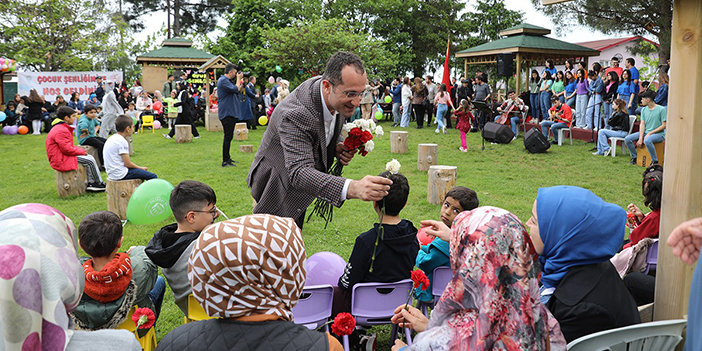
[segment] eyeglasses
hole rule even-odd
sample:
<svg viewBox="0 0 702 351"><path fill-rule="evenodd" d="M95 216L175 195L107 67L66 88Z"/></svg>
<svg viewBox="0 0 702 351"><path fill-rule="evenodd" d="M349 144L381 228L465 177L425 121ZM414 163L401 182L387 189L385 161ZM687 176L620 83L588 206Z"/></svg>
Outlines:
<svg viewBox="0 0 702 351"><path fill-rule="evenodd" d="M206 213L210 213L213 217L217 217L219 214L219 209L215 206L210 210L205 211L199 210L191 210L190 212Z"/></svg>
<svg viewBox="0 0 702 351"><path fill-rule="evenodd" d="M360 97L360 95L361 95L366 92L365 88L364 90L360 92L352 91L348 91L340 90L343 95L345 95L346 98L350 99L354 99ZM337 86L335 84L330 82L333 88Z"/></svg>

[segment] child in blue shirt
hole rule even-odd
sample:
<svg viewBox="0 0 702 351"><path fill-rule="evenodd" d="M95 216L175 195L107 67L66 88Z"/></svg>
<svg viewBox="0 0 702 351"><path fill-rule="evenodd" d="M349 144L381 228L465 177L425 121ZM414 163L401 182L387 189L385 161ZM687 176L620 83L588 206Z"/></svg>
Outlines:
<svg viewBox="0 0 702 351"><path fill-rule="evenodd" d="M103 150L106 139L101 137L97 136L101 123L97 118L97 108L93 105L89 104L84 106L83 113L77 123L78 140L80 145L88 145L97 148L100 160L100 165L104 165Z"/></svg>
<svg viewBox="0 0 702 351"><path fill-rule="evenodd" d="M476 192L468 187L458 186L451 189L446 195L440 212L441 220L446 226L451 227L456 216L463 211L471 211L479 206L479 201ZM449 243L436 237L429 245L421 246L416 259L416 266L424 272L433 284L433 270L438 267L450 265ZM427 302L433 301L432 289L431 285L425 290L415 289L415 298L420 301Z"/></svg>

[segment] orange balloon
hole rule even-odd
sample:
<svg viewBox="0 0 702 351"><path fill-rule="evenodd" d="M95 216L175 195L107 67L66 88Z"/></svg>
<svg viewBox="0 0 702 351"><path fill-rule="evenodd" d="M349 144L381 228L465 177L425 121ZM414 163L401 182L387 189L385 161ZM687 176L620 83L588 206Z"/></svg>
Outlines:
<svg viewBox="0 0 702 351"><path fill-rule="evenodd" d="M23 135L28 133L28 131L29 131L27 126L26 126L23 125L18 127L18 133Z"/></svg>

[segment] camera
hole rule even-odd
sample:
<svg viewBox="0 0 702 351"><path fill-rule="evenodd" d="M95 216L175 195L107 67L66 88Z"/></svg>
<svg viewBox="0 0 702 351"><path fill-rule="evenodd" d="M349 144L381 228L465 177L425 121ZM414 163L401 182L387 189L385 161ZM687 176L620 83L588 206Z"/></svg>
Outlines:
<svg viewBox="0 0 702 351"><path fill-rule="evenodd" d="M238 72L242 72L244 78L247 78L251 76L251 72L249 71L244 72L242 71L244 63L244 61L243 60L239 60L237 63L236 67L235 67Z"/></svg>

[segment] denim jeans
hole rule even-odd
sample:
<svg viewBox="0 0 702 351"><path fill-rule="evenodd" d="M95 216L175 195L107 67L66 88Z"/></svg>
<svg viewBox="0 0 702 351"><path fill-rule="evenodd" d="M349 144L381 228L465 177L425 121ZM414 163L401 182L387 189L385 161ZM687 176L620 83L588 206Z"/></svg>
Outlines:
<svg viewBox="0 0 702 351"><path fill-rule="evenodd" d="M666 139L661 134L655 134L648 137L644 138L644 143L651 157L651 162L657 162L658 160L655 148L653 144L662 142ZM634 142L638 140L641 133L637 132L629 135L625 137L625 143L630 152L631 157L632 159L637 157L637 151Z"/></svg>
<svg viewBox="0 0 702 351"><path fill-rule="evenodd" d="M601 129L609 129L608 119L611 117L612 113L612 106L611 102L604 102L603 105L603 112L602 112L604 123L604 128Z"/></svg>
<svg viewBox="0 0 702 351"><path fill-rule="evenodd" d="M593 128L599 129L600 125L600 118L601 116L600 111L602 103L602 96L598 94L593 94L589 99L587 107L587 116L586 120L588 129L595 129Z"/></svg>
<svg viewBox="0 0 702 351"><path fill-rule="evenodd" d="M540 93L540 99L541 117L544 121L548 118L549 114L548 115L548 110L551 106L550 100L551 96L552 95L550 91L545 91Z"/></svg>
<svg viewBox="0 0 702 351"><path fill-rule="evenodd" d="M440 131L444 126L444 117L448 109L447 104L443 104L439 103L437 107L437 113L436 117L437 123L437 129L435 130Z"/></svg>
<svg viewBox="0 0 702 351"><path fill-rule="evenodd" d="M128 171L127 175L126 175L121 179L123 180L134 179L140 179L147 180L154 179L158 178L156 174L141 169L135 168L129 168Z"/></svg>
<svg viewBox="0 0 702 351"><path fill-rule="evenodd" d="M598 131L597 148L597 154L603 155L606 151L610 149L609 140L610 137L618 137L623 138L627 136L627 131L614 130L608 129L601 129Z"/></svg>
<svg viewBox="0 0 702 351"><path fill-rule="evenodd" d="M158 276L156 281L152 289L149 293L149 297L154 305L154 312L157 320L160 313L166 287L166 284L164 278L160 276Z"/></svg>
<svg viewBox="0 0 702 351"><path fill-rule="evenodd" d="M565 105L566 104L573 109L576 105L576 96L573 96L565 101Z"/></svg>
<svg viewBox="0 0 702 351"><path fill-rule="evenodd" d="M588 103L588 94L580 94L576 96L576 126L579 128L585 128L587 124L586 114Z"/></svg>
<svg viewBox="0 0 702 351"><path fill-rule="evenodd" d="M401 121L401 114L400 109L401 103L393 103L392 111L393 115L393 123L399 125Z"/></svg>
<svg viewBox="0 0 702 351"><path fill-rule="evenodd" d="M539 95L538 93L532 93L530 94L530 98L531 108L532 114L531 114L533 119L538 120L540 116Z"/></svg>
<svg viewBox="0 0 702 351"><path fill-rule="evenodd" d="M411 107L412 107L411 103L407 103L409 104L403 105L403 110L400 123L400 127L408 127L409 125L411 113Z"/></svg>
<svg viewBox="0 0 702 351"><path fill-rule="evenodd" d="M541 124L541 130L543 135L547 137L548 137L548 132L549 128L552 131L554 138L555 141L558 142L558 131L559 129L568 128L568 125L564 123L560 122L547 121L543 121Z"/></svg>

